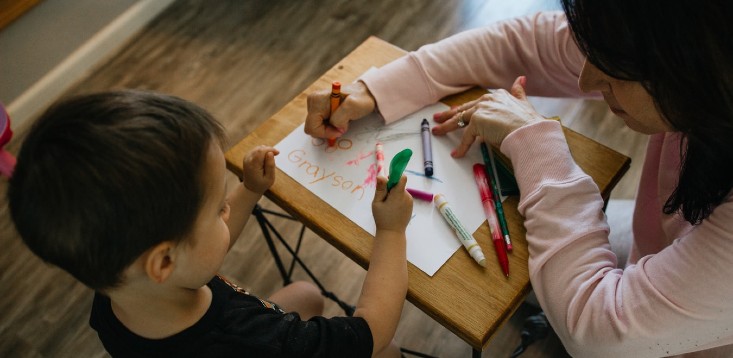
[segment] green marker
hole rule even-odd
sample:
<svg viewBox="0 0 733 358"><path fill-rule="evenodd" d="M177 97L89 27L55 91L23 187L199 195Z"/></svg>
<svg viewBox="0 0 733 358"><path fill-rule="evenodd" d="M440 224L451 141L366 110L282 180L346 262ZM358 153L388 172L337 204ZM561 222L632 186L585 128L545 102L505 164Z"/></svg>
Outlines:
<svg viewBox="0 0 733 358"><path fill-rule="evenodd" d="M412 155L412 151L408 148L401 151L394 156L390 163L389 174L387 185L387 191L391 190L399 181Z"/></svg>
<svg viewBox="0 0 733 358"><path fill-rule="evenodd" d="M504 238L507 250L512 251L513 249L509 234L502 203L501 200L498 178L496 176L496 167L491 149L482 141L480 147L485 164L485 168L489 182L490 187L494 195L494 201L495 207Z"/></svg>

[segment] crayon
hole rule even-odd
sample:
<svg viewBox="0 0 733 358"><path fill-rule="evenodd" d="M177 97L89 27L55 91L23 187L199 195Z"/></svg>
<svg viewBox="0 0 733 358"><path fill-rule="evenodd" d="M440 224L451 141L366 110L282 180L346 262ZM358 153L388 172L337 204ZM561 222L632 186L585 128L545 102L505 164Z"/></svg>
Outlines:
<svg viewBox="0 0 733 358"><path fill-rule="evenodd" d="M434 168L433 166L432 149L429 125L427 119L423 119L421 123L421 129L422 145L424 161L424 172L426 176L431 177L433 174Z"/></svg>
<svg viewBox="0 0 733 358"><path fill-rule="evenodd" d="M330 97L330 110L331 116L336 111L340 104L341 100L341 86L340 82L334 81L332 84L332 91ZM336 142L336 138L328 138L328 146L333 147Z"/></svg>

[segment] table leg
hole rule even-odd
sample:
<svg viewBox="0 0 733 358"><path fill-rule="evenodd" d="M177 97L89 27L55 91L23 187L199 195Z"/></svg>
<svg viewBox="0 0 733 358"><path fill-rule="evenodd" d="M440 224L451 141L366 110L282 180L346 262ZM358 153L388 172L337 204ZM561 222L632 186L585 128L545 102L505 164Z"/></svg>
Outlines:
<svg viewBox="0 0 733 358"><path fill-rule="evenodd" d="M290 284L292 281L290 277L290 274L286 271L281 258L276 249L268 228L269 221L264 215L261 207L257 204L253 210L253 214L257 220L269 249L283 280L283 286Z"/></svg>
<svg viewBox="0 0 733 358"><path fill-rule="evenodd" d="M347 316L353 316L356 307L342 301L333 293L325 289L325 288L305 264L298 256L298 252L303 238L304 228L300 232L298 243L294 251L287 242L282 237L265 215L269 214L296 221L298 220L287 215L263 209L258 203L253 210L252 214L256 217L267 244L283 279L284 286L292 282L291 276L293 267L296 262L306 273L321 291L322 295L330 299L339 305L344 311ZM281 257L277 251L271 234L274 234L290 254L292 259L290 270L286 270Z"/></svg>

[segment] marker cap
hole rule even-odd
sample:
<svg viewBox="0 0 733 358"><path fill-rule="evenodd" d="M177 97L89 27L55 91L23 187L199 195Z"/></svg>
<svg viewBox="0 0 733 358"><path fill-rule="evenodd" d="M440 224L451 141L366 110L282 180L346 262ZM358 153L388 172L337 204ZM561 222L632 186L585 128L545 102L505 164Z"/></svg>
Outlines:
<svg viewBox="0 0 733 358"><path fill-rule="evenodd" d="M434 195L428 192L410 188L406 188L406 191L410 193L412 197L422 200L430 202L433 201Z"/></svg>
<svg viewBox="0 0 733 358"><path fill-rule="evenodd" d="M469 251L470 256L482 267L486 267L486 260L484 255L479 245L473 245Z"/></svg>

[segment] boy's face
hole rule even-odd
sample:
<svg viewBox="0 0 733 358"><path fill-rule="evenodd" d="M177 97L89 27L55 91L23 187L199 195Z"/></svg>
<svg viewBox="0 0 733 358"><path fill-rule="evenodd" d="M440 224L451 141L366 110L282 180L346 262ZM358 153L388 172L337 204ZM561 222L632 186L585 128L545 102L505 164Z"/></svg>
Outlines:
<svg viewBox="0 0 733 358"><path fill-rule="evenodd" d="M176 247L177 257L175 272L176 280L181 286L193 289L197 289L206 284L218 271L230 247L230 233L227 224L230 208L225 199L227 194L226 181L226 171L224 155L216 140L212 139L205 159L203 171L204 197L203 205L197 217L191 234L187 237Z"/></svg>

